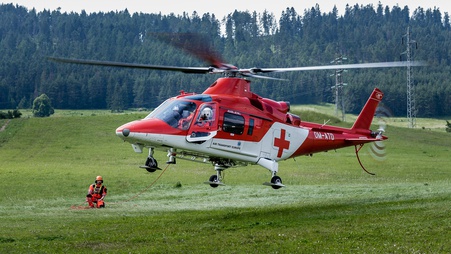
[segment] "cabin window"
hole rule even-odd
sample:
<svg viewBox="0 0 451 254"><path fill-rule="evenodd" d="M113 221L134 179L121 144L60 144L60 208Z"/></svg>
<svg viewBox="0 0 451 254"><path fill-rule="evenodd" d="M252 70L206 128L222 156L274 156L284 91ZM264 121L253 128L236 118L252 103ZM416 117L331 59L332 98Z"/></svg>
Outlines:
<svg viewBox="0 0 451 254"><path fill-rule="evenodd" d="M248 135L252 135L253 134L254 124L254 119L250 118L252 119L249 119L249 127L247 133Z"/></svg>
<svg viewBox="0 0 451 254"><path fill-rule="evenodd" d="M223 125L222 127L223 131L235 134L243 134L244 131L245 121L243 116L226 112L224 115Z"/></svg>

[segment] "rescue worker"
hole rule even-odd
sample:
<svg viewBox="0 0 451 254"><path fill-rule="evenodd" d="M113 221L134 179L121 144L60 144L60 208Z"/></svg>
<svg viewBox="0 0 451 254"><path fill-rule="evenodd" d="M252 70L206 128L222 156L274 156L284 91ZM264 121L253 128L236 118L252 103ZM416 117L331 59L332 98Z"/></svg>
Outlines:
<svg viewBox="0 0 451 254"><path fill-rule="evenodd" d="M104 208L105 206L104 199L107 194L107 189L103 184L103 180L102 176L97 176L94 184L90 185L86 199L90 207L95 208L93 207L100 208Z"/></svg>

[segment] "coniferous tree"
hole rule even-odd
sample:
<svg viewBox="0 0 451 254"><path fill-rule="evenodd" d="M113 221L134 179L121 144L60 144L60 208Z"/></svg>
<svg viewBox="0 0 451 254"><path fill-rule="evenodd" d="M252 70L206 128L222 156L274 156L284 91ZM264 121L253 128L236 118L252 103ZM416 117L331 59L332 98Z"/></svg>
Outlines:
<svg viewBox="0 0 451 254"><path fill-rule="evenodd" d="M291 7L282 8L280 20L275 20L274 14L266 11L262 13L236 11L222 18L209 13L201 15L197 12L174 15L131 13L127 10L104 13L63 13L59 10L38 12L10 4L0 4L0 108L5 109L29 107L37 96L44 93L50 98L54 107L79 109L96 108L106 108L120 110L132 107L154 108L167 98L178 94L180 90L201 92L216 79L212 76L184 75L179 73L84 66L54 63L47 60L45 56L52 56L179 66L204 66L208 64L178 48L171 47L156 38L155 34L188 33L202 33L223 58L222 60L242 68L254 67L287 67L329 64L339 53L348 57L347 63L398 61L400 54L407 49L400 41L409 25L418 46L414 51L414 59L427 61L430 66L414 68L414 80L417 93L417 116L436 116L451 115L450 71L451 51L448 44L451 39L449 15L436 8L427 10L419 7L411 12L408 7L373 5L349 5L341 16L336 9L323 11L318 4L305 10L296 10ZM333 102L331 87L335 81L328 71L276 73L273 76L290 79L288 83L271 80L253 80L252 89L261 96L298 103L310 103ZM406 95L406 70L399 68L391 70L349 70L345 77L346 89L353 96L348 96L348 112L358 113L361 107L361 98L365 98L374 86L380 87L386 94L384 101L395 115L405 115Z"/></svg>

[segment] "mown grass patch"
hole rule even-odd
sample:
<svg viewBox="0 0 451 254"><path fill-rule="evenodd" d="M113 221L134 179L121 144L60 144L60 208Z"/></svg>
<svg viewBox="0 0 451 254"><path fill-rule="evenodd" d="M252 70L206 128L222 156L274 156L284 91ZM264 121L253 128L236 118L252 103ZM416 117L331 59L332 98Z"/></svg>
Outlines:
<svg viewBox="0 0 451 254"><path fill-rule="evenodd" d="M213 251L224 253L415 253L449 253L451 249L449 242L451 196L449 159L451 135L422 129L387 128L387 134L390 138L386 143L387 159L382 162L374 160L364 149L360 157L369 170L375 172L377 176L371 176L363 172L356 161L353 147L280 162L279 173L287 187L277 191L262 185L271 178L269 172L256 165L225 170L225 186L214 189L202 183L214 172L212 165L181 161L170 166L158 181L146 191L160 172L151 174L137 167L144 162L146 154L135 154L128 143L123 143L113 133L120 124L144 117L145 113L131 114L92 114L86 113L40 119L34 118L15 119L9 124L0 147L0 180L2 187L0 198L0 253L79 252L132 253L209 253ZM98 174L103 176L108 190L107 209L72 209L85 206L84 199L88 186ZM155 158L164 164L166 154L157 153Z"/></svg>

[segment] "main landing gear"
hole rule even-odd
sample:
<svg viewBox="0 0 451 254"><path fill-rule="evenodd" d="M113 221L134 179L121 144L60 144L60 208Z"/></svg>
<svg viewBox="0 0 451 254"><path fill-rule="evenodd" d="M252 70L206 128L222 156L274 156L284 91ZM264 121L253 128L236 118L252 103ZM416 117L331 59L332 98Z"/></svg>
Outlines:
<svg viewBox="0 0 451 254"><path fill-rule="evenodd" d="M216 174L211 176L210 175L209 181L203 183L209 184L211 187L215 188L219 186L220 185L224 185L222 182L222 171L228 168L229 167L221 164L215 164L215 166Z"/></svg>
<svg viewBox="0 0 451 254"><path fill-rule="evenodd" d="M276 161L267 159L262 159L257 163L271 171L272 175L271 181L263 184L269 186L270 186L274 189L278 189L286 186L282 184L282 179L276 175L278 171L278 164ZM229 161L217 160L219 161L214 162L214 168L217 173L209 177L209 181L204 182L214 188L218 187L220 185L225 185L222 181L222 172L228 168L235 165L233 162Z"/></svg>
<svg viewBox="0 0 451 254"><path fill-rule="evenodd" d="M284 185L282 183L282 179L278 176L274 175L271 179L270 183L264 183L264 185L266 185L270 186L274 189L278 189L282 187L284 187Z"/></svg>
<svg viewBox="0 0 451 254"><path fill-rule="evenodd" d="M227 169L236 165L232 160L228 160L217 159L213 161L216 174L210 176L209 180L203 183L209 184L211 187L215 188L221 185L226 185L222 182L223 178L223 171ZM278 163L273 160L262 158L256 163L266 168L271 172L272 176L270 182L265 182L263 185L271 186L274 189L278 189L286 186L282 184L282 179L276 175L278 171ZM144 168L149 172L153 173L157 170L163 170L158 167L158 162L153 156L154 152L154 148L149 148L149 154L145 163L145 165L139 167ZM176 150L172 148L168 150L168 158L167 164L176 164ZM204 159L203 163L209 161Z"/></svg>
<svg viewBox="0 0 451 254"><path fill-rule="evenodd" d="M276 175L278 171L278 162L274 161L276 160L265 159L267 158L262 158L256 163L265 168L266 168L271 172L272 176L270 182L265 182L263 185L271 186L274 189L278 189L282 187L284 187L286 186L282 184L282 180L280 177Z"/></svg>

